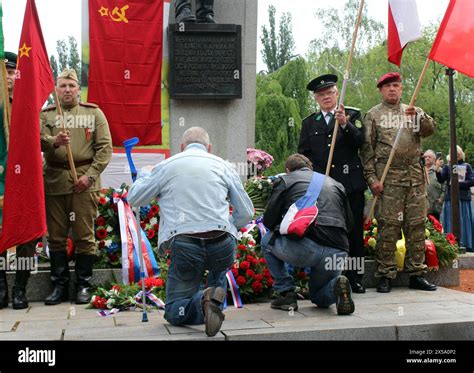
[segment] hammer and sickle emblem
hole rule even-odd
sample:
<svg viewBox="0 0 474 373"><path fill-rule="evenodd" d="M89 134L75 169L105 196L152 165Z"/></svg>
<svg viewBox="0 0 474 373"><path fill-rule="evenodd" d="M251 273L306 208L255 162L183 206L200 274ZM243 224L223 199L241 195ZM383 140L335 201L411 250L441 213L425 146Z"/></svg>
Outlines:
<svg viewBox="0 0 474 373"><path fill-rule="evenodd" d="M125 13L126 11L129 7L129 5L126 5L120 8L116 7L113 9L111 14L110 17L113 21L118 22L122 22L128 23L128 20ZM113 17L112 15L117 15L117 17Z"/></svg>

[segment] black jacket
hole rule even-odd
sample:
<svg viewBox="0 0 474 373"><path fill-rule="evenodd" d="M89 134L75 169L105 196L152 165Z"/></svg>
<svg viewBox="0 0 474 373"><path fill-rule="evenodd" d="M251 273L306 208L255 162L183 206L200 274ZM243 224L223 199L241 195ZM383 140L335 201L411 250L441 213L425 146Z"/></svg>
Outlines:
<svg viewBox="0 0 474 373"><path fill-rule="evenodd" d="M346 108L346 115L350 116L349 121L344 129L340 128L337 135L336 143L330 176L343 185L347 193L351 193L364 191L368 188L363 175L362 165L359 155L359 150L364 141L365 132L362 124L360 111L352 108ZM309 158L312 162L314 171L325 174L335 122L335 118L327 125L325 119L320 111L311 115L303 120L298 149L298 153L302 154Z"/></svg>
<svg viewBox="0 0 474 373"><path fill-rule="evenodd" d="M324 183L317 201L318 213L315 226L308 230L307 236L320 244L348 251L349 246L347 233L352 229L353 221L352 215L343 186L330 177L326 177ZM263 219L264 225L271 230L278 230L283 217L289 208L294 202L305 194L311 181L313 172L308 168L303 168L279 177L274 183L273 191L266 208Z"/></svg>

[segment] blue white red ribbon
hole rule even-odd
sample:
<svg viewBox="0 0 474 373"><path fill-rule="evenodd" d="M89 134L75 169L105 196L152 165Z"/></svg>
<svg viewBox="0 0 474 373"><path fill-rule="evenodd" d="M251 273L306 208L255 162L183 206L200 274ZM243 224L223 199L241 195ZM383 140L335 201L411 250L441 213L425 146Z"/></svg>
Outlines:
<svg viewBox="0 0 474 373"><path fill-rule="evenodd" d="M145 295L146 297L158 307L158 308L163 309L165 308L165 303L159 298L154 294L153 294L151 290L150 290L145 293ZM135 300L139 303L143 302L142 301L142 291L141 291L135 295Z"/></svg>
<svg viewBox="0 0 474 373"><path fill-rule="evenodd" d="M233 273L229 270L226 274L226 277L228 281L229 285L229 289L231 293L233 299L234 307L237 308L241 308L244 306L243 305L238 288L238 286L235 280Z"/></svg>
<svg viewBox="0 0 474 373"><path fill-rule="evenodd" d="M145 233L137 223L130 206L126 200L127 192L120 194L114 191L113 198L118 208L118 212L120 231L122 250L122 275L124 284L128 284L140 281L140 269L138 243L142 248L144 263L144 277L155 277L160 273L159 268L153 253L151 245ZM137 233L138 229L140 233L140 243L137 242Z"/></svg>
<svg viewBox="0 0 474 373"><path fill-rule="evenodd" d="M110 310L105 310L97 311L97 314L101 317L106 317L117 313L121 310L120 309L114 308Z"/></svg>

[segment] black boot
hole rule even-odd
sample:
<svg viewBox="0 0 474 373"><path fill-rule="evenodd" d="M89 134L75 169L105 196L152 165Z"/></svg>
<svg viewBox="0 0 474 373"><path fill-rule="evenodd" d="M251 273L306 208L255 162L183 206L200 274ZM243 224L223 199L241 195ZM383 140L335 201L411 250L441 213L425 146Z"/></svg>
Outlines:
<svg viewBox="0 0 474 373"><path fill-rule="evenodd" d="M76 278L76 289L75 304L88 304L91 299L90 288L91 286L89 282L92 279L93 265L95 257L94 255L77 254L75 266Z"/></svg>
<svg viewBox="0 0 474 373"><path fill-rule="evenodd" d="M413 275L415 276L410 276L409 281L409 288L411 289L415 289L427 291L436 291L437 288L436 285L429 282L422 276L420 275Z"/></svg>
<svg viewBox="0 0 474 373"><path fill-rule="evenodd" d="M51 280L54 287L52 292L45 300L45 305L55 305L68 300L68 294L69 280L70 276L69 271L67 251L58 251L56 252L50 252L51 270Z"/></svg>
<svg viewBox="0 0 474 373"><path fill-rule="evenodd" d="M349 280L351 287L353 293L365 293L366 291L364 287L361 283L362 277L362 275L358 274L357 271L353 270L349 270L347 271L346 271L345 275Z"/></svg>
<svg viewBox="0 0 474 373"><path fill-rule="evenodd" d="M28 307L28 301L26 295L26 288L29 276L30 276L30 270L17 270L15 277L15 282L12 289L12 303L13 309L24 309Z"/></svg>
<svg viewBox="0 0 474 373"><path fill-rule="evenodd" d="M214 19L213 5L214 1L215 0L197 0L196 4L197 8L196 13L197 18L197 22L202 23L216 23Z"/></svg>
<svg viewBox="0 0 474 373"><path fill-rule="evenodd" d="M6 268L0 268L0 309L8 307L8 292L7 277L6 273L7 261L6 251L5 253L0 254L0 266Z"/></svg>
<svg viewBox="0 0 474 373"><path fill-rule="evenodd" d="M391 279L387 277L381 277L379 281L379 283L376 290L380 293L389 293L391 290Z"/></svg>
<svg viewBox="0 0 474 373"><path fill-rule="evenodd" d="M192 13L190 0L175 0L175 22L178 23L192 23L196 21L196 18Z"/></svg>

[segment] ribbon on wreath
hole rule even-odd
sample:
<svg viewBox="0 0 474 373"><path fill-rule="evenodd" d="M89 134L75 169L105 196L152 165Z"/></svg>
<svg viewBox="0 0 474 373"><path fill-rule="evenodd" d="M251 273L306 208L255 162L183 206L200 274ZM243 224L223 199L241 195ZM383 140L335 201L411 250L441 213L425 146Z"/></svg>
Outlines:
<svg viewBox="0 0 474 373"><path fill-rule="evenodd" d="M166 308L165 307L165 303L159 298L154 294L153 295L152 290L149 290L145 292L145 296L159 308L162 309ZM141 303L142 299L142 291L138 291L140 292L135 295L135 300L139 303Z"/></svg>
<svg viewBox="0 0 474 373"><path fill-rule="evenodd" d="M237 282L236 284L235 278L231 270L230 270L226 273L226 277L228 281L230 291L232 296L233 302L235 308L242 308L243 304L240 295L240 291L239 293ZM226 303L225 306L226 308Z"/></svg>
<svg viewBox="0 0 474 373"><path fill-rule="evenodd" d="M249 222L250 223L246 225L245 228L247 232L251 232L255 227L258 227L261 237L262 237L267 233L268 229L264 226L263 221L263 217L261 216L256 219Z"/></svg>
<svg viewBox="0 0 474 373"><path fill-rule="evenodd" d="M122 275L124 284L128 284L140 281L140 269L138 243L142 248L144 263L144 268L145 278L150 277L154 277L160 273L159 268L153 253L151 245L145 233L137 223L131 208L126 199L127 192L120 194L114 191L113 196L114 202L117 206L119 221L122 250ZM140 231L140 243L137 242L137 231Z"/></svg>
<svg viewBox="0 0 474 373"><path fill-rule="evenodd" d="M435 246L433 241L431 240L425 240L425 261L427 266L429 270L438 270L439 268L439 263Z"/></svg>

